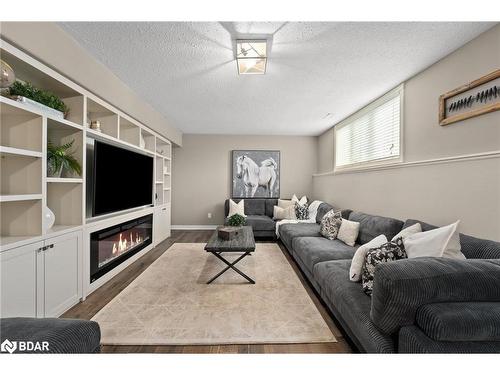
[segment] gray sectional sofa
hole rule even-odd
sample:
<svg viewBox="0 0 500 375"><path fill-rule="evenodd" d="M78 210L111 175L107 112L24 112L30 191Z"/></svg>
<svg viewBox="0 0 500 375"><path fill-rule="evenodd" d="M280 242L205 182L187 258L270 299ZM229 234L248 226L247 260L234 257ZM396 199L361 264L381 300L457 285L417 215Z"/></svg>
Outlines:
<svg viewBox="0 0 500 375"><path fill-rule="evenodd" d="M252 226L255 238L276 238L275 228L277 223L273 219L273 212L274 206L278 204L278 199L267 199L253 198L253 199L244 199L244 209L246 217L246 225ZM227 199L224 205L225 218L225 223L227 226L227 216L229 212L229 199ZM234 202L238 203L240 199L234 199Z"/></svg>
<svg viewBox="0 0 500 375"><path fill-rule="evenodd" d="M320 221L324 214L334 207L323 202L318 211L316 223L280 225L280 239L330 311L360 351L374 353L423 353L500 352L500 243L460 234L461 246L467 260L457 260L438 258L422 258L406 259L377 266L375 274L373 293L371 298L364 293L360 284L349 281L350 263L357 247L384 233L389 240L402 229L418 222L414 220L403 221L346 210L341 211L343 217L360 223L358 242L353 248L338 240L328 240L320 235ZM428 224L421 223L424 231L436 228Z"/></svg>
<svg viewBox="0 0 500 375"><path fill-rule="evenodd" d="M100 328L97 322L77 319L45 318L31 318L18 317L14 318L4 318L0 319L0 342L7 340L18 343L20 341L37 343L48 342L48 351L40 349L21 351L20 345L16 345L14 353L31 354L58 354L99 353L101 348L100 344L101 334Z"/></svg>

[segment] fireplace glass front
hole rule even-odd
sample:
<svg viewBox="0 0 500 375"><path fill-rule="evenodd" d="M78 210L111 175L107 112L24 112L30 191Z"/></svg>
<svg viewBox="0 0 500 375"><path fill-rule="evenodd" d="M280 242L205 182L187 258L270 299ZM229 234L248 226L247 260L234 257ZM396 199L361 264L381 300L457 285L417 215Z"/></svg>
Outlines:
<svg viewBox="0 0 500 375"><path fill-rule="evenodd" d="M118 225L95 232L91 234L90 259L90 282L93 282L138 252L152 243L152 233L153 215L150 215L122 223Z"/></svg>

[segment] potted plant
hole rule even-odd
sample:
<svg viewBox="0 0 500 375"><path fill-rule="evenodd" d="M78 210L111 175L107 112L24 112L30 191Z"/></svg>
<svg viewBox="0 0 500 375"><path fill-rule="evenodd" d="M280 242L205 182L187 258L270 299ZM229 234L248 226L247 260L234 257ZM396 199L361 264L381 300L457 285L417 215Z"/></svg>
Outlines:
<svg viewBox="0 0 500 375"><path fill-rule="evenodd" d="M74 173L80 176L81 174L81 167L78 161L73 157L74 151L71 151L74 141L73 139L71 142L64 144L60 146L56 146L50 141L48 142L47 149L47 172L49 177L61 177L63 169Z"/></svg>
<svg viewBox="0 0 500 375"><path fill-rule="evenodd" d="M57 96L51 92L34 87L31 83L27 82L15 81L9 88L9 96L13 99L39 109L42 107L45 112L47 112L56 117L65 118L69 112L69 109L63 101Z"/></svg>
<svg viewBox="0 0 500 375"><path fill-rule="evenodd" d="M228 218L228 225L231 226L235 227L239 227L244 225L246 220L245 217L242 216L238 214L234 214Z"/></svg>

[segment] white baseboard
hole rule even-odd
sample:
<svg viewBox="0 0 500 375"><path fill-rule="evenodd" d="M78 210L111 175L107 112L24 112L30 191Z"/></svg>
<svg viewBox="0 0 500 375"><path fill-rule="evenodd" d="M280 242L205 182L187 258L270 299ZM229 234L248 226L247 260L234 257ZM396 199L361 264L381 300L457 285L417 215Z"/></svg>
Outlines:
<svg viewBox="0 0 500 375"><path fill-rule="evenodd" d="M172 225L171 228L173 230L214 230L216 229L218 225Z"/></svg>

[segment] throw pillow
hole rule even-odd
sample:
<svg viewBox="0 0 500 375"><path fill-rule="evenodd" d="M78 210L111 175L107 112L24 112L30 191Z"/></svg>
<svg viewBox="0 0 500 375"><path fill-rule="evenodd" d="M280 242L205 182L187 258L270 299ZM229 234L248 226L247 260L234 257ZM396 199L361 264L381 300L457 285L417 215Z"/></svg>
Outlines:
<svg viewBox="0 0 500 375"><path fill-rule="evenodd" d="M296 203L291 200L286 200L278 199L278 207L279 207L284 209L295 205L295 204Z"/></svg>
<svg viewBox="0 0 500 375"><path fill-rule="evenodd" d="M432 230L413 234L408 237L404 240L405 247L409 258L422 257L440 257L458 259L466 259L461 250L458 228L459 221L452 224Z"/></svg>
<svg viewBox="0 0 500 375"><path fill-rule="evenodd" d="M366 254L365 263L363 266L362 277L362 286L365 293L370 296L372 296L374 275L375 269L378 264L397 260L407 258L407 256L402 238L399 238L394 241L388 242L377 248L369 249Z"/></svg>
<svg viewBox="0 0 500 375"><path fill-rule="evenodd" d="M300 220L308 220L309 218L309 207L307 203L303 204L295 203L295 214L297 219Z"/></svg>
<svg viewBox="0 0 500 375"><path fill-rule="evenodd" d="M342 219L340 227L338 231L337 238L346 244L353 247L358 236L360 224L361 223L353 221Z"/></svg>
<svg viewBox="0 0 500 375"><path fill-rule="evenodd" d="M408 237L413 234L417 233L422 232L422 228L420 223L416 223L416 224L410 226L402 230L391 239L391 241L393 241L398 238L401 237L403 238L403 241Z"/></svg>
<svg viewBox="0 0 500 375"><path fill-rule="evenodd" d="M238 214L244 217L246 217L245 213L244 212L244 202L243 198L239 203L235 203L231 198L229 201L229 212L227 217L230 217L236 214Z"/></svg>
<svg viewBox="0 0 500 375"><path fill-rule="evenodd" d="M356 282L360 281L362 272L363 266L365 262L366 254L370 249L377 248L384 244L388 242L386 236L382 234L365 244L360 246L356 251L351 262L350 273L349 273L351 281Z"/></svg>
<svg viewBox="0 0 500 375"><path fill-rule="evenodd" d="M301 196L303 197L299 200L295 194L294 194L291 200L293 203L297 203L301 205L303 205L307 203L307 197L305 196Z"/></svg>
<svg viewBox="0 0 500 375"><path fill-rule="evenodd" d="M342 220L341 211L336 211L336 212L332 209L326 213L323 217L321 221L320 228L320 232L322 236L330 240L334 240L337 236Z"/></svg>
<svg viewBox="0 0 500 375"><path fill-rule="evenodd" d="M283 220L287 219L290 220L294 220L296 219L295 208L293 205L286 208L282 208L277 206L274 206L274 210L273 219L278 220Z"/></svg>

